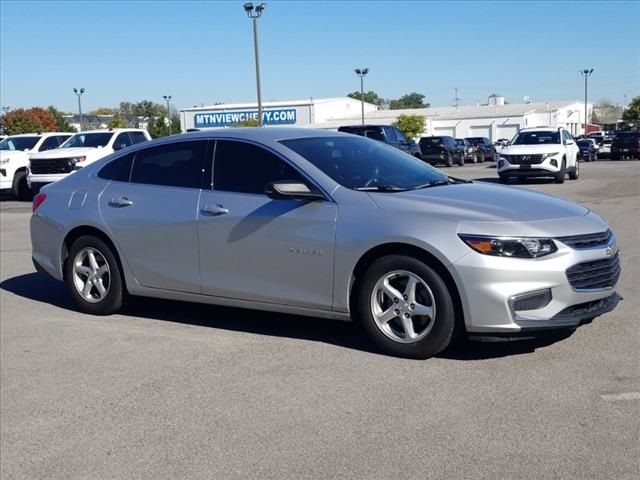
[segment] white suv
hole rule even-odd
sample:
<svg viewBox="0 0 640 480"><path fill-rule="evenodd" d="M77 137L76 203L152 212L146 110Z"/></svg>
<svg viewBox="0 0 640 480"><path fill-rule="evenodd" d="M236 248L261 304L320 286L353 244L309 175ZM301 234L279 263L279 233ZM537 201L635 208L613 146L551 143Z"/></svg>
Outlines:
<svg viewBox="0 0 640 480"><path fill-rule="evenodd" d="M563 128L538 127L521 129L509 144L499 152L497 170L501 183L506 183L510 177L520 178L533 177L553 177L556 183L563 183L567 174L572 181L579 177L579 149L569 132Z"/></svg>
<svg viewBox="0 0 640 480"><path fill-rule="evenodd" d="M52 132L48 133L35 133L14 135L4 138L0 143L0 190L10 192L17 200L30 200L30 191L27 182L27 171L30 156L38 152L42 152L58 148L63 143L73 135L73 133L59 132Z"/></svg>
<svg viewBox="0 0 640 480"><path fill-rule="evenodd" d="M32 190L36 192L45 184L51 183L61 179L73 172L116 151L131 145L144 142L151 139L147 131L142 129L103 129L82 132L75 134L55 151L31 156L27 181Z"/></svg>

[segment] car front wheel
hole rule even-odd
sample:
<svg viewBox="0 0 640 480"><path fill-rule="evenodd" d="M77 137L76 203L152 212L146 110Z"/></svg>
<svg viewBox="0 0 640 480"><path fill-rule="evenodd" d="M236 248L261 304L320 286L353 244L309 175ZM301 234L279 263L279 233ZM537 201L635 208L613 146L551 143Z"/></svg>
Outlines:
<svg viewBox="0 0 640 480"><path fill-rule="evenodd" d="M575 166L573 170L569 172L569 179L572 180L577 180L579 176L579 169L580 169L578 160L577 162L576 160Z"/></svg>
<svg viewBox="0 0 640 480"><path fill-rule="evenodd" d="M72 245L65 263L65 278L72 297L79 309L83 312L96 315L107 315L117 312L123 304L124 294L123 282L119 265L110 247L102 240L93 236L81 236Z"/></svg>
<svg viewBox="0 0 640 480"><path fill-rule="evenodd" d="M564 159L563 158L561 166L560 171L555 174L554 179L555 183L560 183L558 184L564 183L566 174L566 160Z"/></svg>
<svg viewBox="0 0 640 480"><path fill-rule="evenodd" d="M455 323L453 302L447 287L441 277L427 265L415 258L399 255L389 255L375 261L365 275L357 293L358 319L371 340L385 353L402 357L424 359L435 355L445 349L451 341Z"/></svg>
<svg viewBox="0 0 640 480"><path fill-rule="evenodd" d="M28 185L27 180L27 173L23 170L15 173L12 185L12 196L16 199L22 201L29 201L33 197L31 190Z"/></svg>

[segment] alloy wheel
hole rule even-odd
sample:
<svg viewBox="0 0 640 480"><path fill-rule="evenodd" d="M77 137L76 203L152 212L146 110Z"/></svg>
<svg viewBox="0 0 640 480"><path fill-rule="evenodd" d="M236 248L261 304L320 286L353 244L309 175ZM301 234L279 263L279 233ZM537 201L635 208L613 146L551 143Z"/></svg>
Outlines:
<svg viewBox="0 0 640 480"><path fill-rule="evenodd" d="M86 247L79 251L74 260L73 267L73 282L77 291L84 300L90 303L97 303L103 300L108 294L111 283L111 274L108 262L102 253L98 250L92 247Z"/></svg>

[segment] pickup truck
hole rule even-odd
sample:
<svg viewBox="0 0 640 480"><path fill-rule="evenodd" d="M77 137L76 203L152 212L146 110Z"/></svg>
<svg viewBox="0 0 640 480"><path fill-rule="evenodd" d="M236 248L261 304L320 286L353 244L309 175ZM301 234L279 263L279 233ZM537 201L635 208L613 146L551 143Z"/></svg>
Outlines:
<svg viewBox="0 0 640 480"><path fill-rule="evenodd" d="M621 131L616 133L615 137L611 144L611 160L619 160L622 158L633 158L640 159L640 131Z"/></svg>
<svg viewBox="0 0 640 480"><path fill-rule="evenodd" d="M91 163L119 150L131 145L148 141L150 137L147 131L142 129L103 129L82 132L75 134L65 142L56 150L31 156L27 181L32 191L36 194L43 185L57 181Z"/></svg>

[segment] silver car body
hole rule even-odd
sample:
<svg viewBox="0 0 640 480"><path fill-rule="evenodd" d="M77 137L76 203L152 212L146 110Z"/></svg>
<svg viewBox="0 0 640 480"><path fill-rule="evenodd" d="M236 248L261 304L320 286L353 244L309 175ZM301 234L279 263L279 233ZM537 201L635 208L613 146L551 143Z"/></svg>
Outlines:
<svg viewBox="0 0 640 480"><path fill-rule="evenodd" d="M516 333L522 330L576 326L583 320L612 310L619 301L613 286L590 289L572 288L566 270L595 261L618 261L614 235L594 245L576 249L559 238L608 232L606 221L586 208L551 196L522 189L479 182L403 192L361 192L342 187L314 165L278 141L291 138L348 135L308 129L265 128L220 130L176 136L132 147L128 151L190 139L231 139L254 143L276 153L300 171L325 195L325 201L272 200L266 196L221 192L211 190L161 187L105 180L95 174L119 153L100 160L42 190L48 197L30 219L34 263L60 281L67 252L65 237L79 230L96 229L111 240L120 258L127 291L132 294L340 319L350 319L350 297L356 272L384 252L407 252L432 260L454 284L468 333ZM553 238L558 250L547 257L527 259L497 257L479 254L461 240L458 234ZM513 299L550 289L552 300L541 309L514 311ZM110 206L111 199L125 197L134 201L127 209ZM229 210L225 215L209 216L202 213L211 205Z"/></svg>

